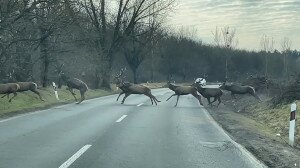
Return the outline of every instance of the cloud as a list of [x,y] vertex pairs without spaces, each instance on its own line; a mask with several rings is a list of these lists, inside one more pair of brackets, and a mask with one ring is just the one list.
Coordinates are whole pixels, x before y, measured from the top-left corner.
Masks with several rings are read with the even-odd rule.
[[176,27],[183,26],[194,26],[198,29],[198,34],[205,42],[211,42],[212,38],[211,32],[217,26],[221,27],[226,26],[236,27],[237,31],[237,35],[239,36],[239,46],[242,48],[255,49],[259,48],[258,44],[262,35],[267,34],[274,37],[278,41],[284,37],[289,37],[293,42],[293,47],[299,49],[300,49],[300,1],[298,0],[241,0],[179,0],[179,4],[173,16],[171,16],[169,23],[170,24]]

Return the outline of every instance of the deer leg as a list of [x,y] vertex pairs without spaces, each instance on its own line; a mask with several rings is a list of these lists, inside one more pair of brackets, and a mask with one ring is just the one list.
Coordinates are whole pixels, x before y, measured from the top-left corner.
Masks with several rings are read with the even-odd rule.
[[81,96],[81,100],[75,104],[80,104],[84,99],[85,101],[85,92],[84,91],[80,91]]
[[153,100],[153,98],[151,96],[149,97],[153,106],[153,101],[156,105],[158,104],[154,101],[156,100]]
[[152,104],[153,106],[153,100],[156,105],[157,105],[157,104],[154,98],[150,95],[149,96]]
[[157,99],[157,98],[153,96],[157,102],[161,102],[161,101]]
[[202,99],[201,101],[201,96],[197,94],[197,92],[191,94],[193,95],[193,96],[198,99],[198,100],[201,106],[202,105],[203,107]]
[[125,93],[125,95],[121,103],[122,104],[124,104],[125,100],[130,94],[131,93]]
[[122,91],[119,95],[116,101],[118,101],[121,95],[125,93]]
[[219,96],[218,98],[218,103],[219,101],[218,106],[219,106],[221,102],[221,98]]
[[177,100],[175,106],[176,107],[178,103],[180,95],[177,95]]
[[152,98],[157,102],[162,102],[158,100],[155,96],[151,94]]
[[156,106],[157,104],[157,100],[152,94],[150,95],[153,100]]
[[209,105],[211,105],[210,98],[210,97],[207,98],[208,104]]
[[10,93],[8,93],[4,95],[0,98],[4,98],[6,95],[9,100],[9,97]]
[[214,99],[211,103],[211,106],[215,101],[216,103],[217,97],[214,97]]
[[41,96],[39,92],[36,90],[31,90],[32,92],[38,95],[40,100],[43,101],[45,101]]
[[148,96],[150,98],[151,102],[152,106],[153,104],[153,100],[151,96],[147,95],[145,96]]
[[12,98],[8,100],[10,101],[8,102],[11,102],[13,98],[17,96],[17,93],[16,92],[12,93],[14,94]]
[[251,95],[260,101],[262,100],[258,97],[258,95],[254,93],[250,93]]
[[157,105],[157,102],[162,102],[158,100],[151,92],[151,90],[149,94],[155,102]]
[[231,92],[231,95],[233,99],[236,99],[235,94]]
[[150,95],[156,105],[157,105],[157,102],[162,102],[158,100],[157,99],[154,95],[153,95],[150,93]]
[[152,104],[153,106],[153,101],[154,101],[156,105],[157,105],[154,99],[153,100],[153,95],[152,97],[151,93],[145,93],[144,95],[150,98]]
[[68,88],[68,89],[75,99],[76,103],[77,102],[77,98],[74,96],[76,95],[73,90],[72,88]]
[[170,96],[166,101],[167,101],[172,97],[176,95],[177,94],[174,94]]
[[152,99],[153,99],[156,106],[157,106],[157,100],[154,96]]

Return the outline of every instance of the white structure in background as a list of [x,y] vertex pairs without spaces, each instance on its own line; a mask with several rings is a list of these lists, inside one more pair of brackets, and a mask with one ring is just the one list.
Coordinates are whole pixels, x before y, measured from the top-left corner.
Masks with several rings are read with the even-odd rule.
[[296,103],[292,103],[294,104],[291,104],[291,108],[290,119],[289,136],[289,145],[294,146],[294,140],[295,128],[295,124],[296,108]]
[[195,81],[195,83],[197,83],[201,85],[201,86],[205,86],[206,84],[206,80],[203,78],[197,78]]
[[53,85],[52,84],[54,91],[56,99],[59,100],[57,89],[55,82],[52,83]]

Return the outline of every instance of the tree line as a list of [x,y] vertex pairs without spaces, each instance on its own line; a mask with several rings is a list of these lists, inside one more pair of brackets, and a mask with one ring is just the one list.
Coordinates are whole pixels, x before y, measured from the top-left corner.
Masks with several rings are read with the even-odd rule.
[[128,67],[129,71],[127,78],[135,83],[151,81],[156,82],[165,81],[172,75],[177,82],[191,81],[197,77],[207,75],[210,81],[220,81],[225,79],[238,80],[251,75],[258,75],[265,76],[267,71],[269,77],[286,77],[300,70],[297,68],[300,52],[290,50],[289,40],[286,40],[285,50],[281,51],[270,49],[270,41],[268,47],[259,52],[235,49],[232,31],[227,30],[223,36],[216,32],[212,38],[218,39],[218,44],[206,44],[200,41],[193,40],[188,36],[170,31],[164,24],[167,15],[174,7],[174,0],[116,0],[112,1],[102,0],[3,0],[0,4],[0,73],[1,84],[13,79],[19,81],[33,81],[45,87],[57,79],[56,69],[65,63],[65,70],[71,75],[76,76],[87,82],[92,89],[101,87],[108,88],[113,81],[113,74],[124,67]]

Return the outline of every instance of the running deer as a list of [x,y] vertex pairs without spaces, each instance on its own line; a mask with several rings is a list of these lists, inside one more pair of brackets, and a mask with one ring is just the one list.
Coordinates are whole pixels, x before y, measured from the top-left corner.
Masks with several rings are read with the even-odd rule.
[[235,94],[249,94],[251,95],[260,101],[261,101],[261,100],[256,93],[254,87],[245,85],[246,86],[243,86],[235,84],[226,84],[226,80],[220,87],[220,89],[226,90],[231,92],[231,96],[235,99],[236,99]]
[[201,96],[197,94],[197,88],[194,86],[183,86],[177,85],[170,83],[170,82],[169,80],[167,84],[169,89],[175,92],[174,94],[169,97],[166,101],[167,101],[172,97],[176,95],[177,95],[177,100],[175,106],[175,107],[177,106],[180,95],[186,95],[191,94],[199,101],[200,105],[204,105],[203,104],[201,100]]
[[[66,75],[62,72],[62,67],[65,65],[63,64],[62,64],[58,72],[59,72],[58,88],[62,88],[61,87],[64,83],[67,87],[67,91],[68,89],[75,99],[76,103],[76,104],[80,104],[82,101],[86,99],[85,94],[88,90],[88,88],[87,84],[82,81],[81,80],[76,78],[72,78]],[[76,97],[73,89],[76,89],[80,91],[81,99],[78,103],[77,101],[78,101]]]
[[[205,88],[200,84],[194,84],[194,86],[196,86],[198,91],[201,95],[207,99],[209,104],[207,105],[212,105],[212,103],[214,103],[217,99],[218,101],[218,106],[220,105],[221,101],[221,97],[223,94],[222,90],[219,88]],[[212,96],[214,99],[211,103],[210,99]]]
[[[10,82],[14,82],[15,83],[13,84],[17,84],[19,88],[16,92],[20,92],[31,91],[36,94],[38,95],[40,100],[44,101],[44,100],[41,96],[38,90],[37,90],[38,88],[36,83],[32,82],[15,82],[17,80],[13,77],[14,75],[13,76],[14,72],[14,69],[11,74],[10,72],[9,75],[9,80]],[[2,96],[2,98],[6,96],[9,98],[10,93],[5,94],[7,95]],[[14,93],[14,97],[16,96]]]
[[18,84],[14,83],[8,83],[6,84],[0,84],[0,94],[4,94],[4,96],[2,96],[2,98],[6,96],[9,97],[9,94],[13,93],[14,95],[13,97],[9,99],[9,102],[11,102],[13,98],[17,96],[17,92],[20,88],[20,86]]
[[118,97],[117,100],[117,102],[119,98],[122,94],[126,94],[125,95],[121,103],[123,105],[126,99],[126,98],[132,94],[144,94],[144,95],[149,97],[151,101],[151,102],[153,106],[153,101],[157,106],[157,102],[161,102],[153,95],[152,96],[151,90],[147,87],[143,85],[139,84],[134,84],[129,82],[125,82],[124,80],[125,76],[124,75],[124,71],[127,69],[125,68],[124,68],[120,70],[120,73],[114,76],[116,80],[116,83],[117,87],[121,89],[121,92]]

